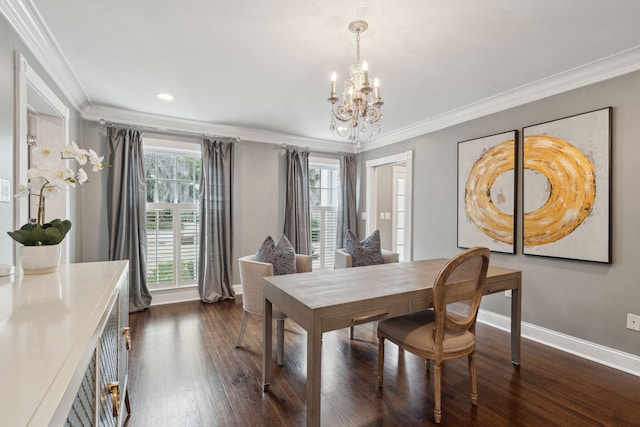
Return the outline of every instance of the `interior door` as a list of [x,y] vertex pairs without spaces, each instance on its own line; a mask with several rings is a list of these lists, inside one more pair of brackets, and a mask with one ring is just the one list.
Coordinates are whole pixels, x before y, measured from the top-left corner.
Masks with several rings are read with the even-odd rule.
[[366,220],[365,229],[367,235],[377,229],[380,231],[383,248],[397,251],[400,255],[400,261],[411,261],[413,256],[412,245],[412,205],[413,155],[412,150],[398,154],[366,161],[366,212],[363,212],[363,219]]

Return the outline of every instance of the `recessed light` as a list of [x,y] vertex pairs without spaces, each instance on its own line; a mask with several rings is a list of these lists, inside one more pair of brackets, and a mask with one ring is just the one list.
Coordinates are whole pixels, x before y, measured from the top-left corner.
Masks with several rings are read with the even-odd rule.
[[173,96],[167,93],[159,93],[157,96],[159,99],[167,101],[170,101],[174,99]]

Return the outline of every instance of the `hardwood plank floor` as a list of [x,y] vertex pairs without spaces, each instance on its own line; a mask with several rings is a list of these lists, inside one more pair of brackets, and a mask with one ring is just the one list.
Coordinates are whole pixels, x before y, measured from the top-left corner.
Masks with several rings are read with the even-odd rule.
[[[130,316],[133,344],[129,361],[129,395],[133,411],[125,426],[301,426],[305,425],[306,349],[306,332],[291,320],[286,320],[285,365],[274,369],[274,379],[267,394],[261,391],[261,318],[253,315],[249,320],[241,348],[234,347],[242,316],[242,307],[232,302],[212,304],[188,302],[159,306]],[[522,368],[516,372],[512,367],[509,354],[509,333],[478,323],[477,366],[479,402],[477,407],[472,407],[466,359],[447,361],[443,369],[442,400],[443,426],[640,426],[640,378],[524,339],[522,345]],[[347,329],[324,333],[322,363],[322,425],[327,426],[406,426],[433,425],[432,371],[427,371],[422,360],[407,352],[399,352],[391,342],[386,345],[384,389],[377,389],[377,340],[373,323],[356,327],[355,340],[349,341]]]

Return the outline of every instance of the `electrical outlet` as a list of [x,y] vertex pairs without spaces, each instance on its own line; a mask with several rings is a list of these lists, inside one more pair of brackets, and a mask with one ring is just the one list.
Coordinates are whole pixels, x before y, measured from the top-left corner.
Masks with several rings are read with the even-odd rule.
[[640,316],[628,313],[627,316],[627,323],[626,327],[629,329],[640,332]]
[[512,297],[512,290],[510,289],[505,291],[505,297],[510,298]]

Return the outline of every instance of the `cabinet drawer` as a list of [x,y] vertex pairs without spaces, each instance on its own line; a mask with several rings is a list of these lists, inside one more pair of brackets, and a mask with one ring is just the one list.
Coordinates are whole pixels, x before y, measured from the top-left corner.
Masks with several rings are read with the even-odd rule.
[[321,323],[323,332],[334,330],[360,324],[397,316],[404,314],[409,312],[409,301],[404,301],[396,303],[363,310],[350,312],[333,316],[323,317]]

